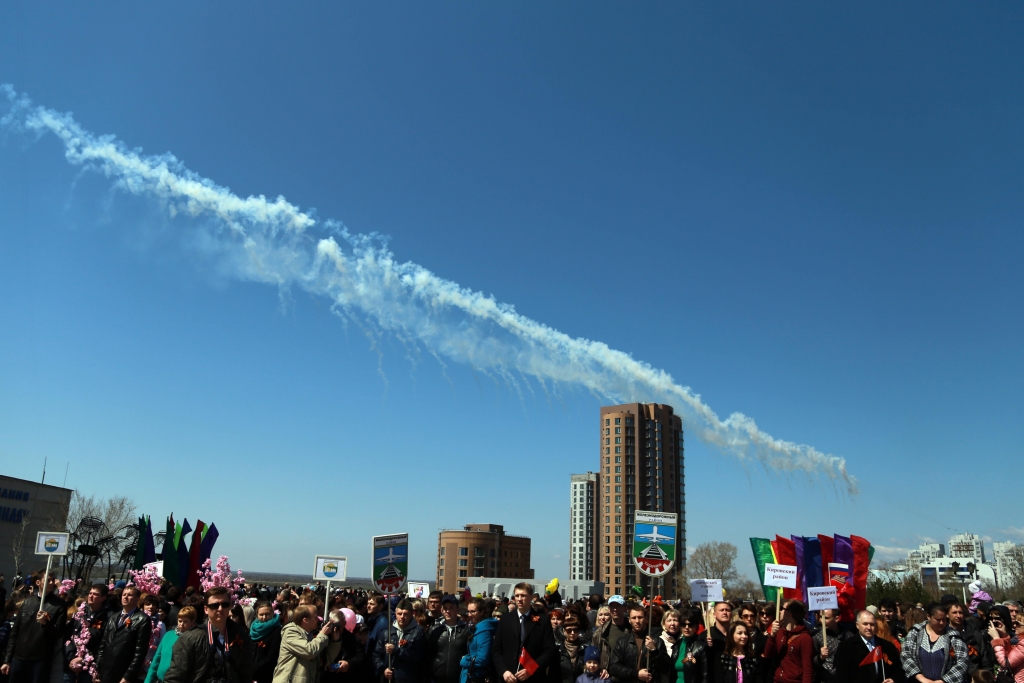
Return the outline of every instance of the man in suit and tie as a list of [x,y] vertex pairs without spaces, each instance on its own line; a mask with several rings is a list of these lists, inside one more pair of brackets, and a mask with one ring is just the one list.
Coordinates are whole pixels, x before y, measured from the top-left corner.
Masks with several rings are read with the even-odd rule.
[[[495,633],[492,645],[492,661],[495,669],[505,683],[522,683],[529,679],[534,683],[550,682],[555,683],[560,680],[560,659],[549,618],[531,608],[534,592],[532,585],[525,581],[514,586],[513,597],[515,609],[502,616]],[[524,667],[520,666],[520,654],[523,648],[538,667],[533,675]]]
[[844,640],[839,644],[834,657],[835,683],[905,683],[905,677],[899,653],[892,642],[876,636],[876,616],[865,610],[857,613],[856,624],[858,635]]
[[98,676],[93,679],[98,683],[135,683],[143,678],[147,672],[142,667],[149,647],[152,625],[147,615],[138,606],[141,595],[139,589],[133,585],[128,585],[122,592],[121,601],[122,609],[110,616],[105,627],[97,658],[98,662]]

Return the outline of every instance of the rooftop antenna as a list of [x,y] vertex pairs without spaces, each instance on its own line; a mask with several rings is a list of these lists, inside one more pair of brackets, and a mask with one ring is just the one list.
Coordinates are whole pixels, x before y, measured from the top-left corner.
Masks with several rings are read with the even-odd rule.
[[66,468],[64,480],[62,484],[62,487],[66,488],[66,480],[69,467],[69,460],[67,464],[66,463]]
[[47,459],[48,458],[44,457],[44,466],[43,470],[41,483],[45,484],[45,479],[46,469]]

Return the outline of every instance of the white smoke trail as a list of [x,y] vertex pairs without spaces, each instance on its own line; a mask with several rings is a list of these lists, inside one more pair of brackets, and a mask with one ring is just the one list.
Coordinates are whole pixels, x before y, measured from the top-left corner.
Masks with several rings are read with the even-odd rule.
[[513,371],[534,378],[544,387],[546,382],[580,385],[612,401],[657,400],[671,404],[684,416],[687,432],[745,461],[754,459],[770,470],[823,476],[856,494],[857,480],[847,472],[845,459],[822,453],[810,446],[779,440],[760,430],[751,418],[736,412],[723,421],[687,387],[677,384],[670,375],[597,341],[575,338],[516,313],[513,307],[439,277],[415,263],[397,263],[383,241],[374,236],[352,234],[329,220],[323,225],[343,240],[344,247],[331,235],[319,239],[309,234],[319,221],[281,197],[271,200],[263,196],[242,198],[191,171],[172,155],[144,156],[110,136],[96,136],[82,129],[70,115],[34,105],[8,85],[1,85],[0,105],[6,110],[0,120],[0,128],[37,135],[52,133],[63,142],[69,163],[102,172],[124,191],[158,198],[171,212],[205,220],[202,234],[205,247],[217,254],[235,278],[296,287],[329,298],[337,311],[371,328],[373,336],[386,331],[408,343],[421,344],[437,358],[446,357],[503,378],[519,390]]

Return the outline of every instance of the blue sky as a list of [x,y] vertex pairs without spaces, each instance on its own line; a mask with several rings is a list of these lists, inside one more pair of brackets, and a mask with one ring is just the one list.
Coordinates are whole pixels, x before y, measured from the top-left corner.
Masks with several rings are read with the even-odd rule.
[[[724,539],[740,546],[741,570],[752,573],[747,536],[856,532],[874,541],[882,558],[959,531],[1022,540],[1024,531],[999,501],[1015,501],[1022,404],[1024,155],[1022,9],[1014,5],[864,4],[851,8],[797,3],[688,5],[315,4],[33,5],[17,1],[0,6],[0,82],[146,154],[172,153],[191,169],[240,195],[278,195],[358,232],[387,234],[393,253],[574,337],[598,340],[666,371],[723,416],[740,410],[773,435],[844,457],[862,492],[850,499],[825,479],[778,475],[687,437],[687,544]],[[234,567],[305,572],[316,552],[348,554],[353,575],[369,575],[371,535],[409,531],[412,576],[432,578],[437,529],[487,521],[532,537],[537,577],[566,576],[569,474],[595,468],[599,398],[577,386],[515,388],[384,335],[375,352],[359,325],[341,321],[325,298],[237,279],[180,237],[194,227],[149,198],[112,190],[109,179],[68,164],[56,139],[4,134],[0,142],[0,454],[5,474],[35,479],[49,457],[49,479],[92,494],[131,494],[146,512],[215,521]]]

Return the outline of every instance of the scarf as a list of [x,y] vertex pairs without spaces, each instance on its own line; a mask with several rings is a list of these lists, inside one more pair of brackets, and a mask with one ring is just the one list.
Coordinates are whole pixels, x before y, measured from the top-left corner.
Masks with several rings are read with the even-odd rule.
[[250,637],[255,642],[259,642],[269,635],[280,623],[280,617],[276,613],[271,619],[265,622],[261,622],[257,620],[253,622],[250,628]]
[[582,640],[578,640],[575,644],[570,642],[568,639],[563,640],[563,644],[569,656],[570,660],[575,667],[576,660],[584,644]]

